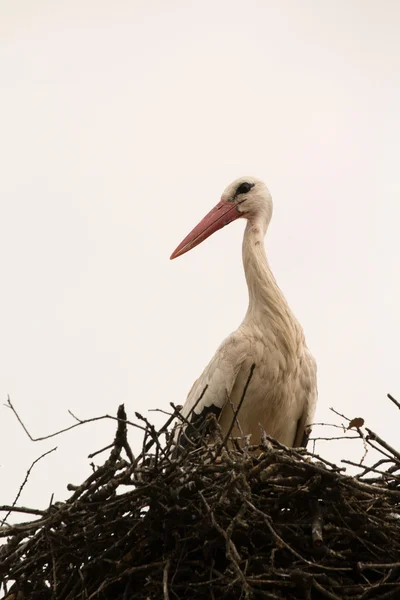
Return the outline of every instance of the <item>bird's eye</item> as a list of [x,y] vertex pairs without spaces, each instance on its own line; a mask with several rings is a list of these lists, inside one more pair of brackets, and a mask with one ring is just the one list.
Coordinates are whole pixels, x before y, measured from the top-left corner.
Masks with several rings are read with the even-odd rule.
[[235,196],[249,192],[254,186],[254,184],[251,184],[247,182],[245,182],[241,184],[237,188]]

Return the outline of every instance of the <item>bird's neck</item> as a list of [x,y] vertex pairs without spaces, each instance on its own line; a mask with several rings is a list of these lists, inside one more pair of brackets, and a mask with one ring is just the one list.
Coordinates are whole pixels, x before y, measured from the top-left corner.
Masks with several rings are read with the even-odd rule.
[[264,244],[264,238],[267,228],[267,223],[261,218],[256,219],[248,220],[243,240],[243,263],[249,294],[249,307],[243,325],[250,323],[255,323],[262,333],[271,332],[288,351],[292,351],[303,336],[301,328],[289,307],[283,294],[278,286],[267,261]]

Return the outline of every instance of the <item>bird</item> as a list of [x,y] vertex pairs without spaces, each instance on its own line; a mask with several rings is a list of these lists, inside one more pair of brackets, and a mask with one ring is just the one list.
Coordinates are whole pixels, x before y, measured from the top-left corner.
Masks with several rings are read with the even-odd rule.
[[[249,298],[248,309],[240,327],[223,341],[201,375],[194,383],[180,412],[181,416],[175,430],[175,444],[177,448],[187,445],[188,438],[205,424],[210,413],[214,414],[219,424],[222,438],[229,435],[253,445],[261,444],[263,432],[288,447],[306,447],[317,403],[317,373],[316,361],[306,345],[303,329],[291,310],[271,271],[265,251],[264,238],[271,220],[273,209],[272,197],[265,183],[256,177],[237,178],[223,192],[220,200],[183,240],[170,256],[172,260],[195,248],[207,238],[230,223],[241,218],[246,220],[242,246],[242,257]],[[247,383],[246,395],[242,396]]]

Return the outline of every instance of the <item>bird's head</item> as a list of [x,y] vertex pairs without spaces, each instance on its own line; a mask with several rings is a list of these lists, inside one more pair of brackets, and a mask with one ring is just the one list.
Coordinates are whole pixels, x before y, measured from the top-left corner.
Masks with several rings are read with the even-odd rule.
[[265,184],[260,180],[254,177],[242,177],[231,183],[224,191],[219,202],[200,222],[185,238],[172,254],[170,258],[173,259],[187,252],[199,244],[215,232],[238,218],[245,218],[250,221],[262,219],[266,229],[272,215],[272,198]]

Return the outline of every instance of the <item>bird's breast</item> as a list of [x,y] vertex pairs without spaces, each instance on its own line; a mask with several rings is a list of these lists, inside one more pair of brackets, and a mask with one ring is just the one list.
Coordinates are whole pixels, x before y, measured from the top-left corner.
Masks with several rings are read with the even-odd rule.
[[268,434],[289,446],[293,445],[296,433],[298,422],[302,415],[307,398],[310,391],[306,374],[307,370],[304,360],[305,353],[300,348],[297,357],[289,356],[274,343],[270,343],[260,340],[254,340],[249,347],[249,354],[243,364],[237,377],[231,394],[220,416],[220,424],[223,431],[227,431],[231,425],[234,413],[242,397],[252,364],[256,365],[238,416],[237,421],[232,431],[233,435],[239,437],[251,435],[251,443],[259,443],[262,429]]

